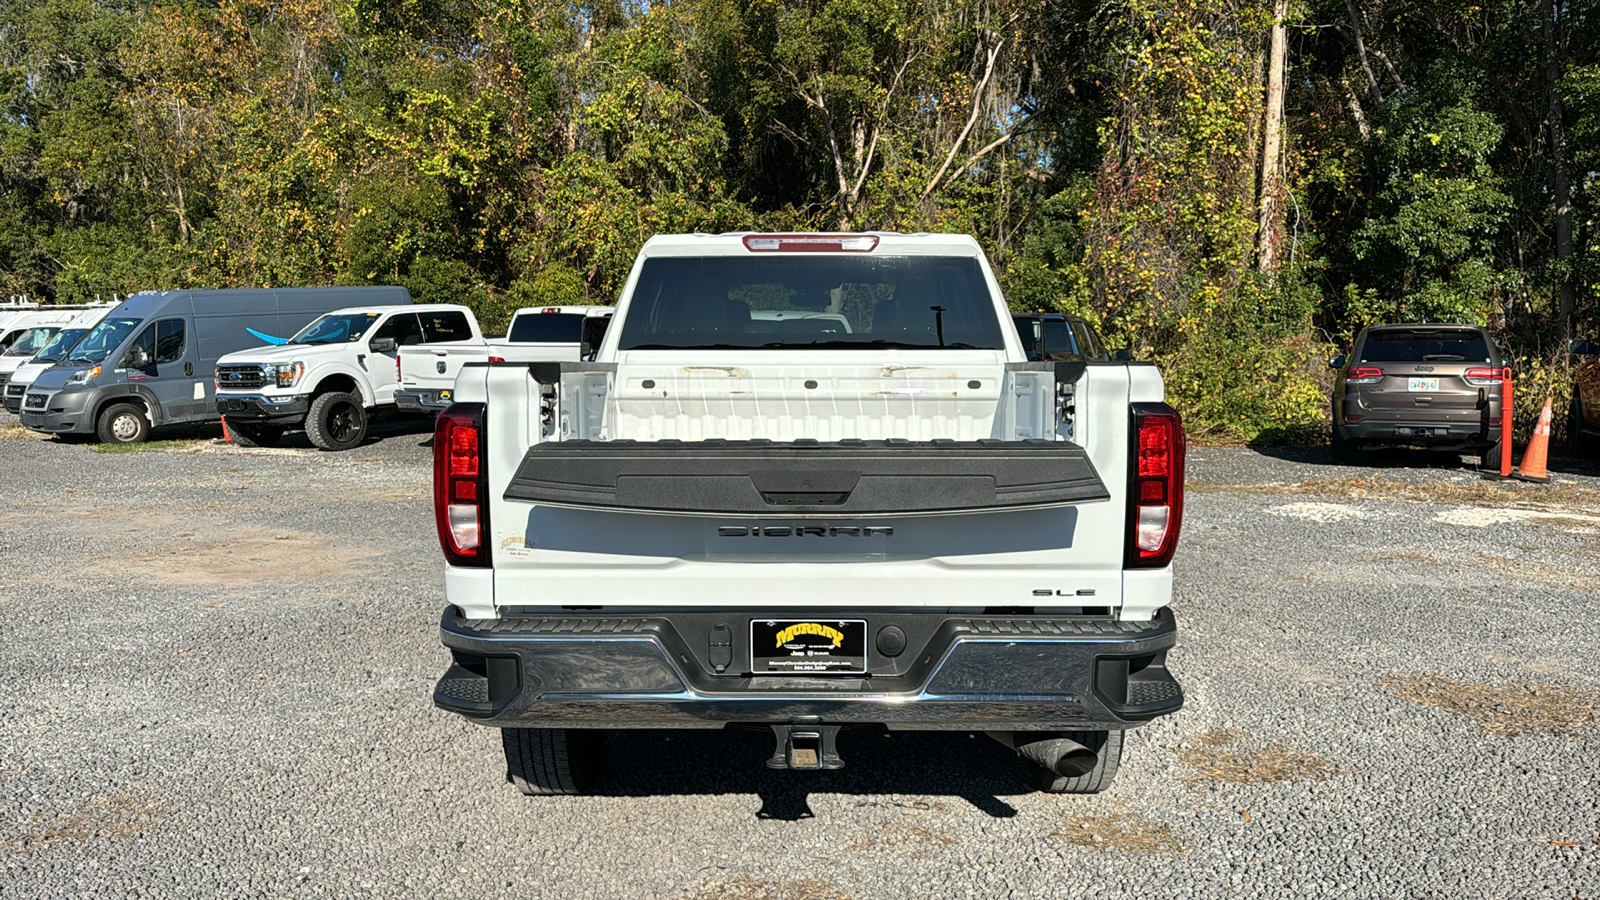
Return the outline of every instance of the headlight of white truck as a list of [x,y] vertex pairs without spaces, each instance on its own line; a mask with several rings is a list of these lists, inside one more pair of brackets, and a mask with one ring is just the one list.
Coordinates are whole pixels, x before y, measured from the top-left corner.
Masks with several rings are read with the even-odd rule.
[[79,370],[73,373],[64,384],[69,386],[86,384],[90,382],[100,374],[102,370],[102,366],[96,366]]
[[281,388],[291,388],[304,372],[304,363],[299,361],[288,364],[281,364],[276,367],[276,378],[277,386]]

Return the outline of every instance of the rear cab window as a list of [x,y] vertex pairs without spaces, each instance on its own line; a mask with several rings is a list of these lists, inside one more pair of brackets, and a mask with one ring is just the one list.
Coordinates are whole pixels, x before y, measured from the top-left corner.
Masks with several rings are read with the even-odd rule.
[[530,313],[519,316],[513,321],[507,340],[514,343],[560,343],[575,344],[580,341],[585,316],[581,314],[563,313]]
[[795,255],[753,258],[731,256],[651,258],[644,262],[619,343],[619,350],[684,349],[881,349],[886,348],[1005,349],[992,298],[977,261],[967,257]]
[[1493,362],[1491,346],[1485,334],[1477,329],[1421,328],[1395,328],[1370,330],[1363,342],[1359,358],[1361,362]]

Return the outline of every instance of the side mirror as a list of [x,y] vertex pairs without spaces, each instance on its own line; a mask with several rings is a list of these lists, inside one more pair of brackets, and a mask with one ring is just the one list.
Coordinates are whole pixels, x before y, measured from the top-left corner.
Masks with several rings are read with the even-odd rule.
[[1045,353],[1044,342],[1041,340],[1037,340],[1033,342],[1031,352],[1036,356],[1042,359]]
[[604,337],[610,322],[610,317],[591,316],[584,319],[581,330],[580,337],[579,360],[588,361],[592,359]]
[[136,345],[123,356],[122,367],[141,369],[146,368],[150,363],[148,354],[142,345]]
[[1111,360],[1118,362],[1128,362],[1133,361],[1133,356],[1130,348],[1120,348],[1112,351]]
[[395,352],[397,348],[396,340],[392,338],[374,338],[369,343],[369,347],[373,353],[386,353]]
[[1336,369],[1343,369],[1346,364],[1346,358],[1342,355],[1336,355],[1329,360],[1328,364],[1329,368]]

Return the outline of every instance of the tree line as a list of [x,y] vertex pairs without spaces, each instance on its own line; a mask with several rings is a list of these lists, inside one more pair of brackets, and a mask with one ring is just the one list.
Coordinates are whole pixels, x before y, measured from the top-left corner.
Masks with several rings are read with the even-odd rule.
[[169,287],[400,283],[421,300],[468,303],[493,325],[519,305],[614,301],[637,247],[654,232],[869,229],[971,232],[985,245],[1015,308],[1087,314],[1114,343],[1161,362],[1194,431],[1222,440],[1292,440],[1322,431],[1327,413],[1327,359],[1364,324],[1392,320],[1475,321],[1496,327],[1534,393],[1566,391],[1565,339],[1595,334],[1594,174],[1600,170],[1600,49],[1591,0],[700,0],[556,3],[545,0],[44,0],[0,6],[0,293],[57,302]]

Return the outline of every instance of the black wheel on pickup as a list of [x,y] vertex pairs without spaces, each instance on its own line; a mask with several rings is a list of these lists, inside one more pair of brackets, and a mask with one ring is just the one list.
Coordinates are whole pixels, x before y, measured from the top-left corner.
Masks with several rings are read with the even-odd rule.
[[367,414],[359,395],[346,392],[330,392],[319,395],[312,401],[305,423],[306,435],[314,445],[322,450],[339,451],[355,448],[363,442],[367,427]]
[[525,795],[573,795],[585,793],[600,771],[604,731],[597,730],[522,728],[502,728],[502,737],[507,767],[507,780]]
[[236,444],[242,447],[270,447],[276,445],[281,439],[285,430],[279,426],[255,423],[231,423],[227,426]]
[[1070,732],[1062,735],[1076,741],[1097,754],[1095,766],[1084,774],[1072,777],[1062,776],[1053,771],[1035,766],[1038,789],[1046,793],[1077,794],[1096,794],[1110,786],[1119,768],[1123,752],[1125,731],[1099,731],[1095,732]]

